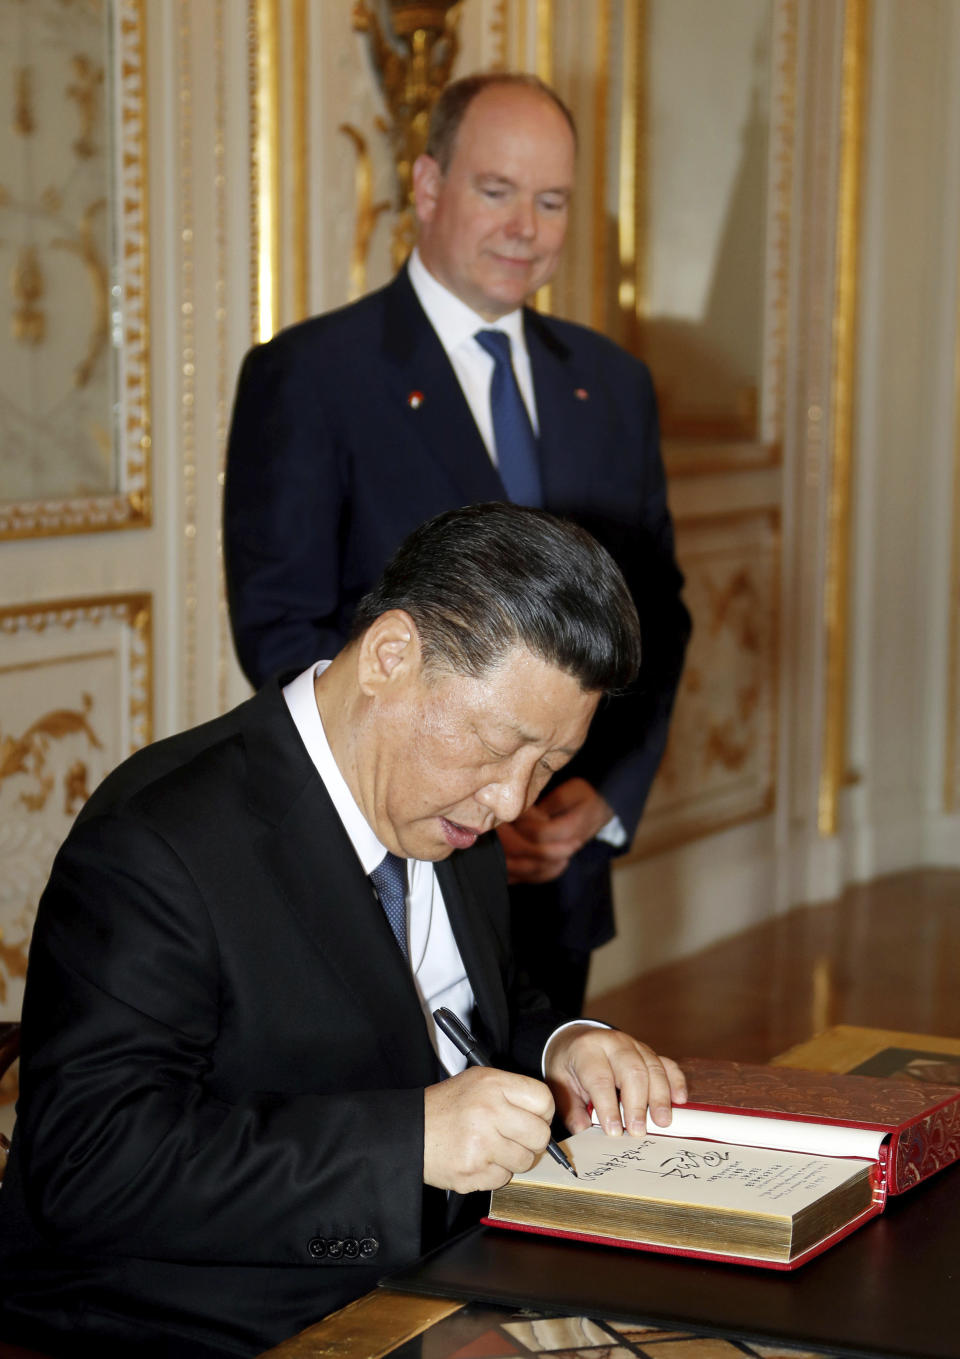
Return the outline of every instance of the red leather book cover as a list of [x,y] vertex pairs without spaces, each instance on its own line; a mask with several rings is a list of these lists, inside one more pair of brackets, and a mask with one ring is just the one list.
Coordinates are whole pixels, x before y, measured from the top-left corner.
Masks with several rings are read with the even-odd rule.
[[[686,1107],[719,1113],[739,1114],[762,1119],[866,1129],[881,1135],[877,1164],[872,1174],[873,1200],[869,1206],[789,1260],[760,1259],[747,1253],[736,1255],[717,1250],[659,1244],[563,1228],[528,1225],[497,1216],[492,1204],[488,1225],[696,1258],[731,1261],[773,1269],[794,1269],[839,1241],[883,1210],[887,1194],[902,1192],[960,1158],[960,1088],[902,1079],[748,1064],[714,1059],[688,1059],[680,1062],[687,1078],[689,1097]],[[772,1126],[770,1140],[759,1144],[773,1148],[792,1145],[789,1141],[779,1142]]]
[[960,1158],[960,1089],[950,1086],[911,1082],[897,1079],[747,1064],[730,1061],[693,1058],[680,1062],[688,1081],[688,1106],[753,1115],[875,1129],[888,1133],[887,1191],[900,1193]]

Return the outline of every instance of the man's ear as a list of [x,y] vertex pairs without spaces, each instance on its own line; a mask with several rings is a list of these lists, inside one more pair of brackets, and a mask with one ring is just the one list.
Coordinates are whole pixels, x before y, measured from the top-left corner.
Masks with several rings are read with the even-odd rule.
[[421,667],[421,650],[419,634],[412,617],[403,610],[393,609],[382,614],[373,622],[360,639],[358,658],[358,682],[362,691],[369,696],[389,685],[395,685],[419,674]]
[[414,202],[417,218],[422,223],[429,223],[434,216],[443,178],[443,174],[437,161],[430,155],[423,153],[415,160],[412,173]]

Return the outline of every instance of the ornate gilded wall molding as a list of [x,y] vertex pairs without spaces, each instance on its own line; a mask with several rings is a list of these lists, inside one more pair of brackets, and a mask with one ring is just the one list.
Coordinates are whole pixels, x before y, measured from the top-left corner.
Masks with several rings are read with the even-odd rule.
[[770,813],[775,805],[780,552],[779,512],[774,509],[744,510],[728,514],[677,519],[678,557],[687,579],[686,600],[696,621],[667,745],[631,854],[638,858]]
[[[230,408],[233,392],[234,375],[227,367],[228,339],[227,120],[227,86],[225,66],[225,0],[216,0],[214,20],[216,73],[215,78],[215,111],[214,156],[216,292],[215,315],[217,363],[216,395],[217,486],[221,495],[225,483],[226,453]],[[228,664],[233,652],[229,623],[223,551],[222,517],[218,515],[216,532],[217,550],[217,663],[216,686],[218,712],[224,712],[229,705],[228,690]]]
[[310,311],[310,221],[309,204],[310,156],[308,67],[309,57],[309,12],[306,0],[247,0],[247,40],[250,143],[249,195],[250,233],[250,336],[253,343],[266,341],[283,326],[304,318]]
[[251,152],[251,334],[253,342],[268,340],[280,326],[282,291],[280,229],[280,166],[281,162],[279,88],[280,38],[278,0],[248,0]]
[[[93,700],[89,692],[80,694],[79,708],[59,709],[45,713],[36,719],[19,735],[0,732],[0,784],[21,775],[28,783],[17,795],[20,804],[30,812],[43,811],[54,790],[55,780],[47,765],[47,755],[51,743],[72,735],[82,734],[91,749],[102,750],[102,743],[88,721]],[[63,808],[66,815],[74,815],[89,795],[90,789],[86,763],[81,760],[73,763],[64,776]]]
[[153,727],[152,602],[149,594],[124,594],[36,603],[0,608],[4,662],[0,666],[0,896],[0,1018],[18,1017],[28,945],[37,903],[55,853],[83,802],[108,771],[134,750],[150,742]]
[[552,84],[554,79],[554,67],[553,56],[554,48],[555,14],[554,0],[536,0],[536,40],[534,66],[536,74],[548,84]]
[[493,0],[489,23],[489,30],[492,41],[492,55],[491,68],[498,71],[506,70],[508,63],[509,27],[508,0]]
[[[121,624],[123,636],[122,661],[129,671],[126,687],[128,698],[126,718],[129,729],[129,742],[118,758],[122,758],[153,740],[153,685],[152,596],[145,592],[74,598],[0,607],[0,635],[9,639],[37,636],[51,637],[63,630],[67,635],[82,628],[103,629],[110,624]],[[31,667],[29,661],[0,664],[0,674],[7,674]],[[49,661],[44,657],[43,664],[56,663],[58,659],[70,659],[69,654]]]
[[354,177],[355,212],[354,235],[349,268],[349,300],[354,300],[362,296],[367,290],[367,266],[371,242],[378,218],[393,206],[389,200],[374,201],[374,188],[373,165],[367,140],[359,130],[351,124],[343,123],[337,129],[351,140],[356,154]]
[[[534,59],[534,73],[547,84],[554,85],[554,64],[553,57],[555,37],[555,17],[553,0],[536,0],[536,29]],[[548,313],[552,312],[554,291],[552,283],[546,283],[534,294],[534,305],[541,311]]]
[[197,468],[196,425],[197,383],[194,191],[193,168],[193,87],[194,81],[193,58],[194,41],[191,0],[180,0],[179,49],[178,132],[180,179],[180,283],[179,328],[180,350],[179,377],[180,390],[181,546],[183,581],[183,602],[182,619],[184,652],[182,671],[184,723],[192,726],[197,720],[196,696],[198,583],[197,564]]
[[855,394],[857,289],[864,113],[866,95],[869,0],[846,0],[843,40],[839,181],[837,210],[833,318],[833,369],[831,379],[831,436],[824,615],[826,634],[825,671],[825,718],[818,801],[818,829],[824,837],[837,833],[839,796],[846,774],[847,655],[849,620],[850,497],[853,454],[853,422]]
[[[143,526],[151,522],[150,467],[151,451],[148,188],[143,0],[111,0],[99,11],[64,14],[58,5],[55,31],[44,27],[51,19],[39,1],[28,7],[1,0],[0,35],[27,44],[37,61],[46,62],[71,116],[36,104],[30,66],[22,68],[15,93],[14,122],[30,171],[15,186],[5,178],[15,167],[0,165],[0,237],[21,242],[16,274],[13,343],[38,350],[48,342],[47,308],[63,304],[63,292],[53,293],[57,251],[76,259],[88,280],[89,320],[69,381],[74,393],[86,393],[82,410],[68,392],[57,399],[56,412],[73,432],[70,441],[49,433],[49,418],[23,408],[19,390],[0,399],[4,425],[6,498],[0,501],[0,538],[20,538]],[[55,117],[64,130],[55,167],[27,149]],[[13,478],[15,448],[32,450],[38,438],[46,451],[42,481],[33,473]],[[66,158],[85,167],[82,182],[101,172],[108,189],[78,202],[74,177],[67,173]],[[110,62],[78,49],[59,73],[65,43],[98,44]],[[45,348],[42,362],[49,383],[53,370]],[[50,30],[58,34],[53,47],[39,38]],[[84,329],[73,320],[68,334],[83,337]],[[93,372],[99,374],[96,400],[90,395]],[[83,471],[84,459],[90,468],[101,466],[96,478]],[[36,451],[29,451],[30,467],[36,467]]]
[[308,96],[307,61],[308,57],[308,25],[306,0],[290,0],[292,63],[291,77],[292,95],[291,130],[293,220],[291,248],[292,266],[292,321],[302,320],[309,314],[310,268],[308,196],[309,167]]
[[[528,29],[526,19],[526,0],[511,0],[507,12],[510,17],[510,30],[512,37],[508,35],[505,47],[505,60],[512,69],[525,70],[528,66]],[[507,53],[512,49],[512,55],[508,57]]]
[[624,0],[622,27],[622,48],[628,55],[622,70],[619,172],[620,176],[618,224],[619,281],[617,295],[622,324],[622,343],[634,353],[638,348],[640,319],[647,306],[646,276],[647,264],[647,160],[648,116],[646,82],[646,0]]
[[379,128],[389,137],[395,162],[398,189],[396,201],[397,214],[391,236],[391,256],[395,269],[404,262],[415,240],[415,219],[412,196],[412,166],[425,147],[430,114],[438,95],[448,80],[459,48],[458,25],[464,0],[388,0],[389,23],[381,20],[380,12],[365,0],[356,0],[354,7],[354,28],[366,34],[390,120]]
[[760,437],[765,447],[780,459],[785,430],[785,404],[789,316],[791,231],[797,128],[797,87],[798,31],[797,0],[776,0],[773,14],[771,115],[769,169],[770,179],[767,237],[764,333]]
[[594,328],[603,331],[606,327],[607,269],[608,256],[606,223],[607,203],[607,172],[608,160],[607,143],[610,120],[610,84],[609,75],[611,56],[611,0],[597,0],[595,8],[595,34],[594,57],[595,82],[591,196],[593,208],[593,292],[591,322]]

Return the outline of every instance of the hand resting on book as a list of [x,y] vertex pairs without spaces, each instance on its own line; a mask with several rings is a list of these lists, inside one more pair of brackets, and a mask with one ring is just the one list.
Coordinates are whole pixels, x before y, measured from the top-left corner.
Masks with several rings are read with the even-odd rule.
[[620,1030],[572,1025],[558,1031],[547,1044],[545,1072],[556,1102],[557,1112],[572,1134],[591,1126],[591,1105],[601,1126],[608,1135],[617,1136],[625,1129],[632,1134],[645,1133],[647,1107],[654,1123],[663,1127],[670,1125],[672,1104],[683,1104],[687,1098],[686,1080],[679,1066],[670,1058],[658,1056],[650,1047]]

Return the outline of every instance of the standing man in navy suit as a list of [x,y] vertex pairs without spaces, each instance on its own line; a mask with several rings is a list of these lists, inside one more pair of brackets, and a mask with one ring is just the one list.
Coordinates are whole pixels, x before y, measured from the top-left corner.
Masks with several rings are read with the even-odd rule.
[[607,701],[595,718],[587,745],[528,813],[500,833],[511,881],[516,952],[537,982],[567,1012],[580,1013],[591,951],[614,935],[610,859],[630,843],[661,757],[690,627],[674,552],[652,384],[646,366],[607,339],[579,325],[536,314],[523,301],[553,277],[564,244],[574,179],[576,139],[572,116],[551,89],[529,75],[468,76],[446,87],[436,106],[425,152],[413,167],[419,243],[407,265],[387,287],[345,308],[295,326],[248,354],[240,376],[229,444],[225,499],[225,544],[230,613],[240,663],[252,684],[342,646],[357,604],[402,538],[421,521],[452,506],[512,497],[507,469],[513,454],[498,423],[489,330],[505,334],[533,445],[532,485],[513,496],[568,517],[590,530],[609,550],[626,577],[640,615],[644,652],[641,676],[629,692]]

